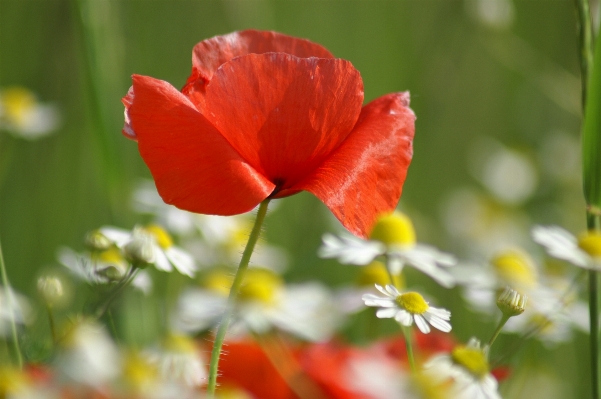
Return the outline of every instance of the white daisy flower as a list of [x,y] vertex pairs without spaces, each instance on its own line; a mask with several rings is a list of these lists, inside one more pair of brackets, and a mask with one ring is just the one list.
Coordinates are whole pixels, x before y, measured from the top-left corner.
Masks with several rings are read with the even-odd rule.
[[394,318],[396,321],[405,326],[411,326],[414,322],[420,331],[425,334],[430,332],[430,325],[439,330],[445,332],[451,332],[451,326],[449,322],[451,314],[449,310],[431,307],[425,300],[422,295],[416,292],[412,292],[400,293],[393,285],[386,285],[385,288],[376,284],[376,288],[385,296],[381,297],[371,294],[366,294],[362,297],[366,305],[380,308],[376,313],[377,318]]
[[409,265],[426,274],[446,288],[454,286],[454,280],[452,276],[446,269],[456,263],[455,256],[442,252],[431,246],[416,243],[415,231],[410,219],[405,215],[399,212],[395,212],[379,219],[370,236],[370,240],[364,240],[351,236],[336,236],[329,234],[324,235],[323,244],[318,251],[318,255],[323,258],[337,258],[341,263],[359,265],[367,265],[380,255],[386,255],[389,259],[389,265],[393,274],[397,274],[401,272],[404,265]]
[[433,356],[424,366],[426,375],[442,383],[448,383],[451,394],[455,397],[465,399],[501,399],[498,389],[498,384],[495,378],[490,373],[490,366],[487,359],[486,351],[480,347],[480,343],[476,339],[472,338],[466,346],[456,346],[450,354]]
[[99,231],[112,241],[120,248],[124,248],[131,242],[142,236],[146,236],[152,240],[154,252],[154,264],[157,269],[168,272],[172,271],[174,266],[180,273],[193,277],[197,269],[195,262],[192,256],[182,249],[174,245],[173,240],[169,234],[161,227],[157,225],[149,225],[144,227],[136,227],[132,232],[110,226],[102,227]]
[[54,105],[42,104],[38,102],[34,93],[27,89],[22,87],[10,87],[0,91],[0,128],[6,129],[15,136],[29,140],[34,140],[52,133],[58,127],[60,120],[60,116],[57,109]]
[[556,226],[535,226],[532,230],[532,236],[534,241],[543,246],[549,255],[558,259],[564,260],[576,266],[587,269],[601,269],[601,234],[593,231],[586,232],[578,238],[573,235],[563,228]]
[[60,341],[61,349],[56,359],[57,367],[64,376],[75,382],[96,387],[100,387],[120,375],[121,357],[118,349],[103,326],[91,321],[77,321]]
[[169,334],[160,347],[147,352],[146,355],[150,363],[156,365],[162,378],[167,381],[182,383],[186,386],[191,387],[197,387],[202,385],[206,382],[207,374],[205,367],[205,360],[201,357],[200,352],[193,340],[184,335],[178,334]]
[[0,337],[10,337],[13,320],[17,324],[21,325],[29,323],[32,319],[33,314],[28,300],[22,295],[16,292],[11,287],[7,290],[0,286]]
[[[238,296],[235,313],[228,334],[236,336],[249,330],[261,334],[275,327],[310,341],[324,341],[330,338],[341,322],[341,316],[337,309],[336,302],[326,287],[315,283],[301,284],[286,286],[281,278],[269,269],[253,268],[248,270]],[[227,304],[227,297],[232,280],[231,274],[215,273],[205,281],[206,289],[190,289],[184,292],[180,298],[172,322],[173,329],[190,333],[205,330],[214,326],[219,322]]]

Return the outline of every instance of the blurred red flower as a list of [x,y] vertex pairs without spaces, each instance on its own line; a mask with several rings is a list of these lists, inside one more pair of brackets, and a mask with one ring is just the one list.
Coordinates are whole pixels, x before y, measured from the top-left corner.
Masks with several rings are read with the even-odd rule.
[[411,158],[415,116],[409,107],[409,93],[394,93],[378,98],[363,107],[363,84],[359,73],[349,61],[335,58],[323,47],[309,41],[271,32],[249,30],[216,37],[200,42],[194,47],[192,73],[181,92],[165,81],[133,74],[133,84],[123,102],[126,108],[123,134],[138,141],[140,152],[154,178],[159,192],[165,202],[189,211],[208,214],[231,215],[249,211],[266,198],[281,198],[305,190],[314,194],[324,203],[350,232],[365,237],[370,231],[378,215],[393,210],[398,202]]

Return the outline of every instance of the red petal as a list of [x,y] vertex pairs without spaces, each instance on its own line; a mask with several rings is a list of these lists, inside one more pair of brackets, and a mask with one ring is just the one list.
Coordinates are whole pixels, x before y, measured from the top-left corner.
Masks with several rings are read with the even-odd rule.
[[192,73],[182,91],[186,95],[192,99],[199,109],[203,110],[205,102],[204,98],[206,85],[211,79],[216,70],[223,64],[234,58],[252,53],[259,54],[270,52],[280,52],[303,58],[313,57],[324,58],[333,58],[332,54],[322,46],[307,40],[293,37],[272,31],[247,30],[214,37],[203,41],[194,46],[192,59],[193,65]]
[[167,82],[144,76],[133,75],[133,102],[129,109],[131,124],[138,138],[139,149],[155,180],[159,193],[165,202],[192,212],[223,215],[230,215],[249,211],[273,191],[274,186],[244,161],[211,124],[198,111],[188,99]]
[[233,59],[217,70],[206,91],[207,105],[205,115],[245,160],[260,173],[282,188],[287,188],[305,178],[329,156],[345,139],[351,131],[360,113],[363,99],[363,85],[359,72],[347,61],[338,59],[301,58],[279,53],[253,54]]
[[412,147],[415,115],[409,107],[409,93],[395,93],[378,98],[364,107],[353,131],[344,142],[315,172],[312,176],[292,188],[310,191],[324,202],[345,227],[353,234],[367,238],[378,215],[391,211],[396,207],[413,153]]

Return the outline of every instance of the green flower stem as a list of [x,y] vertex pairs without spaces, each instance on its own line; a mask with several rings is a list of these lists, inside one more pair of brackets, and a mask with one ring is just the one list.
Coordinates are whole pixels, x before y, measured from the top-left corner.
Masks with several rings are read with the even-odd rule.
[[117,298],[120,294],[133,280],[139,269],[135,267],[131,267],[128,273],[117,285],[109,295],[107,300],[97,309],[96,314],[96,318],[100,319],[108,310],[113,301]]
[[17,364],[19,368],[23,368],[23,359],[19,344],[15,317],[14,312],[14,301],[13,294],[8,278],[2,252],[1,243],[0,245],[0,269],[2,284],[6,293],[10,317],[12,341],[14,352],[17,358]]
[[48,303],[46,303],[46,309],[48,317],[49,325],[51,333],[52,341],[53,345],[57,345],[57,337],[54,319],[52,308],[52,306]]
[[587,88],[593,66],[593,56],[594,52],[593,37],[593,32],[589,4],[589,0],[575,0],[575,3],[577,11],[577,25],[579,33],[579,38],[580,52],[579,56],[580,60],[582,96],[582,102],[583,108],[586,103],[587,97]]
[[218,364],[220,359],[221,351],[230,320],[234,311],[235,304],[239,290],[244,278],[245,273],[248,267],[250,259],[260,235],[262,225],[264,221],[270,199],[266,199],[260,204],[253,228],[239,264],[228,298],[228,303],[227,308],[223,316],[215,337],[215,342],[212,351],[210,364],[207,391],[210,397],[214,397],[218,370]]
[[416,367],[414,354],[413,349],[413,345],[412,332],[411,327],[401,326],[402,332],[403,332],[407,355],[411,371],[414,373],[416,372]]
[[502,329],[511,316],[512,315],[503,314],[503,315],[489,342],[488,346],[491,347]]

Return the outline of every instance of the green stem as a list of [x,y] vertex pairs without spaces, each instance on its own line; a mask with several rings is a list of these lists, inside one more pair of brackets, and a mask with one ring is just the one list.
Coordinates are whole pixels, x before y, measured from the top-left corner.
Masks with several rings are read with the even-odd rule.
[[0,246],[0,271],[2,280],[2,284],[4,288],[6,295],[7,299],[11,325],[12,342],[14,351],[17,358],[17,363],[19,368],[23,368],[23,359],[19,344],[15,317],[14,312],[14,299],[13,294],[8,278],[2,252],[1,243]]
[[411,371],[414,373],[416,372],[416,367],[414,354],[413,349],[413,341],[411,333],[411,327],[401,326],[404,337],[407,355]]
[[579,36],[579,52],[581,75],[582,99],[582,106],[584,111],[587,97],[587,89],[590,76],[593,66],[593,57],[594,53],[593,34],[590,11],[588,0],[575,0],[577,13],[577,25]]
[[115,289],[110,293],[108,298],[105,303],[98,308],[96,312],[96,318],[100,319],[108,310],[113,302],[123,290],[126,287],[132,282],[139,269],[134,267],[131,267],[127,275],[120,281]]
[[[593,59],[594,52],[593,41],[593,33],[589,5],[588,0],[575,0],[577,15],[577,25],[579,33],[579,53],[581,73],[582,101],[583,116],[585,112],[587,100],[587,90],[593,66]],[[601,390],[600,385],[601,379],[599,374],[601,367],[599,349],[599,286],[598,275],[596,271],[589,270],[589,308],[590,330],[591,372],[592,396],[593,399],[600,399]],[[597,216],[587,213],[587,228],[590,230],[599,230],[599,220]],[[587,182],[585,177],[585,187]]]
[[270,199],[266,199],[260,205],[253,228],[239,264],[228,298],[228,305],[217,331],[210,361],[207,391],[210,397],[214,397],[219,363],[221,351],[230,320],[234,311],[236,299],[252,254],[261,232],[261,227],[264,221]]
[[52,306],[50,304],[46,303],[46,308],[48,316],[49,324],[51,332],[52,340],[53,345],[56,346],[57,342],[57,336],[56,332],[54,319],[52,310]]
[[509,315],[503,314],[503,315],[489,342],[488,346],[491,347],[502,329],[511,316]]

